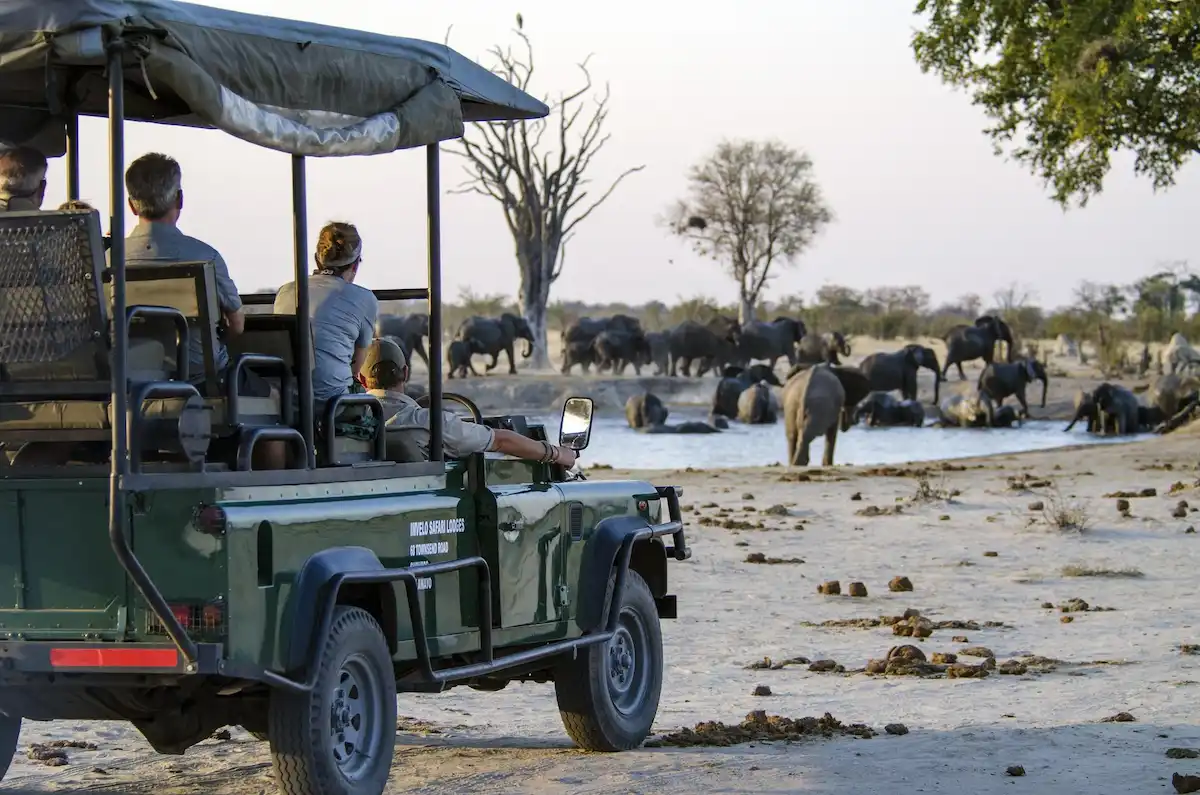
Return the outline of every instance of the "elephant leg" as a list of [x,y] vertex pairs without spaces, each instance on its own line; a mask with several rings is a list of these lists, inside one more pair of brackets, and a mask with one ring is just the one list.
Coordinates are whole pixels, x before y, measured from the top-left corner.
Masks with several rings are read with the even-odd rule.
[[967,380],[961,361],[957,361],[959,362],[955,362],[958,372],[960,376],[960,380],[965,381]]
[[491,355],[492,359],[491,363],[485,366],[485,370],[489,372],[493,370],[497,367],[499,358],[499,352],[498,352]]
[[423,361],[428,370],[429,365],[429,358],[422,341],[418,339],[414,347],[414,351]]
[[691,368],[692,360],[689,358],[682,358],[680,369],[684,377],[691,377]]
[[822,465],[826,467],[834,466],[834,454],[838,432],[838,426],[835,420],[834,426],[825,434],[825,445],[823,454]]
[[517,371],[515,367],[513,348],[510,343],[505,349],[506,354],[509,362],[509,375],[516,375]]
[[1024,389],[1019,389],[1015,395],[1021,406],[1021,416],[1028,418],[1029,416],[1029,409]]
[[810,449],[811,441],[807,429],[802,432],[792,463],[796,466],[808,466],[810,459]]

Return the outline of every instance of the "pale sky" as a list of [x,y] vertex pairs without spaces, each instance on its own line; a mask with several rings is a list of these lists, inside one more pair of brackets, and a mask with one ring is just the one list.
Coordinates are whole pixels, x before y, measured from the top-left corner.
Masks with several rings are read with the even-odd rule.
[[[812,292],[824,282],[860,287],[921,283],[939,302],[969,291],[984,295],[1014,280],[1032,285],[1045,306],[1067,302],[1078,280],[1130,282],[1163,261],[1199,260],[1193,224],[1200,199],[1200,175],[1190,166],[1172,191],[1158,195],[1131,174],[1128,158],[1119,158],[1102,194],[1085,209],[1064,212],[1051,202],[1039,180],[1019,165],[993,155],[979,110],[914,65],[909,45],[915,0],[748,0],[736,5],[612,0],[599,5],[528,0],[444,0],[437,2],[274,0],[208,0],[215,5],[441,42],[452,24],[451,46],[483,63],[490,45],[508,41],[518,10],[537,49],[539,94],[573,88],[578,76],[573,64],[590,53],[594,79],[611,84],[610,142],[593,169],[597,189],[628,165],[646,165],[578,229],[551,299],[667,301],[704,295],[732,303],[737,290],[718,264],[698,257],[656,225],[655,218],[685,190],[686,170],[724,138],[777,139],[808,152],[837,219],[807,253],[769,287],[768,297]],[[187,200],[181,228],[219,248],[243,293],[289,281],[292,267],[289,158],[214,132],[131,124],[126,148],[130,159],[151,149],[171,153],[182,162]],[[310,241],[326,220],[352,220],[366,238],[361,283],[376,288],[425,285],[424,153],[420,150],[375,157],[309,161]],[[481,196],[446,195],[443,200],[444,294],[452,299],[464,284],[479,293],[517,294],[513,245],[497,205]],[[107,158],[103,121],[84,120],[83,196],[107,213]],[[51,172],[51,207],[65,197],[64,168],[57,162]],[[450,189],[461,179],[456,158],[443,155],[443,186]]]

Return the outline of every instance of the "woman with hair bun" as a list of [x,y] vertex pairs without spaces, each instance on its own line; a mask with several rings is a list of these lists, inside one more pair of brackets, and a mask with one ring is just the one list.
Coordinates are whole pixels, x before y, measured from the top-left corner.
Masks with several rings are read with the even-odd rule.
[[[316,247],[316,268],[309,280],[310,309],[315,357],[313,380],[314,401],[319,411],[332,398],[346,393],[363,391],[358,376],[374,338],[374,329],[378,313],[378,301],[371,291],[354,284],[362,259],[363,242],[356,228],[350,223],[334,222],[326,225],[319,234]],[[296,284],[292,282],[282,287],[277,294],[273,311],[277,314],[294,314],[296,310]]]

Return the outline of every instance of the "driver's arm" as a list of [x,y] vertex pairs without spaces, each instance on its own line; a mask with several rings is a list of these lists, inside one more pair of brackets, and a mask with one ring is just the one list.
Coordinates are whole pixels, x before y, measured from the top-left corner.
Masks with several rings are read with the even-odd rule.
[[[545,449],[543,443],[512,431],[497,428],[494,432],[494,437],[491,451],[502,453],[526,460],[539,461],[545,456]],[[569,468],[573,466],[577,455],[568,448],[551,445],[554,452],[553,463]]]

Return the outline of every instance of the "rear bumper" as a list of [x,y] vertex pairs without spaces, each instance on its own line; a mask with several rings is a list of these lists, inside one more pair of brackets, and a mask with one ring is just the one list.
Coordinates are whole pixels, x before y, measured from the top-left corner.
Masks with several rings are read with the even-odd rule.
[[126,643],[79,643],[44,641],[2,641],[0,645],[0,684],[11,683],[28,674],[115,674],[170,675],[220,674],[223,670],[223,644],[197,644],[198,655],[195,664],[188,665],[177,648],[170,644]]

